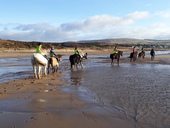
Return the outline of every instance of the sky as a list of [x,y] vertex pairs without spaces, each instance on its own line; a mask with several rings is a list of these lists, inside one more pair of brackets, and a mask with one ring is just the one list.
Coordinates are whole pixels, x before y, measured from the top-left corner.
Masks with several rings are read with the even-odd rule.
[[23,41],[30,41],[53,42],[78,41],[83,40],[92,40],[105,39],[124,38],[147,39],[166,40],[170,39],[170,0],[0,0],[0,39],[16,40]]

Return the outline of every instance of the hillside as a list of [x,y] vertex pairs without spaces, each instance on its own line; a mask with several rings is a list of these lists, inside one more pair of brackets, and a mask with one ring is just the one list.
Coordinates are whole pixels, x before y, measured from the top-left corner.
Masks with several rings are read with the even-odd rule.
[[[76,46],[80,47],[81,48],[97,49],[106,48],[112,48],[116,45],[123,47],[131,47],[137,45],[135,46],[152,47],[160,47],[160,44],[162,48],[163,47],[169,48],[170,46],[170,40],[154,40],[144,39],[146,40],[139,39],[135,39],[122,38],[118,39],[112,39],[94,40],[87,40],[75,42],[61,42],[63,43],[55,42],[50,42],[48,43],[44,42],[40,42],[43,43],[43,48],[45,49],[49,49],[50,47],[54,47],[59,49],[68,48],[72,48]],[[27,42],[23,41],[7,40],[0,39],[0,48],[3,49],[12,49],[16,50],[23,49],[32,49],[36,47],[39,42]]]

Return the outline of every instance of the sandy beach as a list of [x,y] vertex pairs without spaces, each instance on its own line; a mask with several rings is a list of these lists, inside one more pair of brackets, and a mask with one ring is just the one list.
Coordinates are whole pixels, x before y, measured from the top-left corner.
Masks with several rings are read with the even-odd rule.
[[[35,128],[39,127],[44,128],[137,128],[141,128],[144,126],[139,123],[139,125],[134,124],[137,119],[123,112],[119,109],[105,106],[104,107],[98,102],[94,100],[88,99],[84,100],[74,93],[70,92],[66,92],[62,90],[67,82],[64,77],[61,70],[54,74],[50,74],[46,77],[43,77],[41,80],[35,79],[32,76],[28,78],[19,80],[14,80],[4,83],[0,84],[0,98],[1,102],[0,119],[0,127],[5,128]],[[150,56],[148,56],[144,59],[139,59],[135,62],[131,62],[126,58],[121,59],[120,64],[124,63],[145,64],[154,64],[169,65],[170,63],[169,59],[170,57],[169,55],[160,55],[156,57],[154,61],[150,61]],[[1,51],[0,58],[23,57],[29,57],[33,52],[11,51],[7,51],[2,53]],[[105,51],[88,51],[88,55],[99,54],[110,54],[109,50]],[[65,55],[69,55],[73,52],[68,50],[69,51],[59,51],[59,54]],[[105,59],[101,62],[105,64],[110,64],[110,59]],[[63,66],[63,70],[68,70],[68,66]],[[95,81],[87,80],[87,82],[95,84]],[[165,126],[169,127],[170,125],[165,120]],[[84,71],[82,76],[86,76],[85,79],[89,77],[86,75]],[[75,74],[71,72],[72,78]],[[84,84],[88,84],[85,81]],[[91,78],[94,76],[92,74]],[[167,91],[170,89],[168,87]],[[71,86],[66,88],[73,87]]]

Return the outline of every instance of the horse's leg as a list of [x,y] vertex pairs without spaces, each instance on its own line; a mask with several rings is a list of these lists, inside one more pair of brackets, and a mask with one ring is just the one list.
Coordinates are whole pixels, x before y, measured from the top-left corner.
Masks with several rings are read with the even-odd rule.
[[136,57],[133,57],[133,61],[136,61]]
[[84,67],[82,62],[80,62],[81,68],[83,68]]
[[154,60],[155,56],[154,55],[152,60]]
[[71,65],[72,70],[75,66],[76,65]]
[[130,61],[132,61],[133,57],[133,53],[131,53],[130,56]]
[[54,67],[51,63],[51,70],[53,74],[55,71],[55,65]]
[[114,65],[113,60],[113,58],[111,58],[111,65]]
[[74,68],[74,64],[71,63],[70,66],[72,70]]
[[47,76],[47,63],[44,67],[44,75]]
[[119,56],[117,59],[117,64],[119,64]]
[[145,56],[146,55],[143,55],[143,60]]
[[56,66],[55,72],[57,72],[59,68],[59,66]]
[[37,78],[37,74],[36,67],[35,65],[33,66],[34,78]]
[[57,62],[56,66],[56,70],[55,71],[57,72],[59,68],[59,63]]
[[114,57],[112,60],[112,65],[114,65]]
[[78,68],[78,63],[75,63],[75,66],[77,70]]
[[41,79],[41,75],[42,71],[41,70],[41,66],[38,66],[38,79]]
[[50,72],[50,64],[48,62],[48,68],[47,69],[49,75]]

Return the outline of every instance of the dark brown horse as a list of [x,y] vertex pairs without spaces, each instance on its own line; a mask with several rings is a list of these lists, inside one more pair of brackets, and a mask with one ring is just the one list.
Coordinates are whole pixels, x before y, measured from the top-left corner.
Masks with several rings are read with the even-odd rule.
[[130,61],[133,61],[131,60],[135,61],[137,58],[137,52],[133,52],[135,53],[131,53],[130,56]]
[[117,59],[117,64],[119,64],[120,56],[123,56],[123,51],[118,51],[118,53],[116,53],[110,54],[111,61],[111,65],[114,65],[114,59]]
[[141,58],[141,56],[144,60],[145,54],[145,52],[141,52],[138,54],[138,58]]
[[71,68],[72,70],[74,67],[75,65],[77,69],[79,64],[83,69],[82,59],[80,55],[78,54],[72,54],[74,55],[70,55],[69,60],[70,60]]

